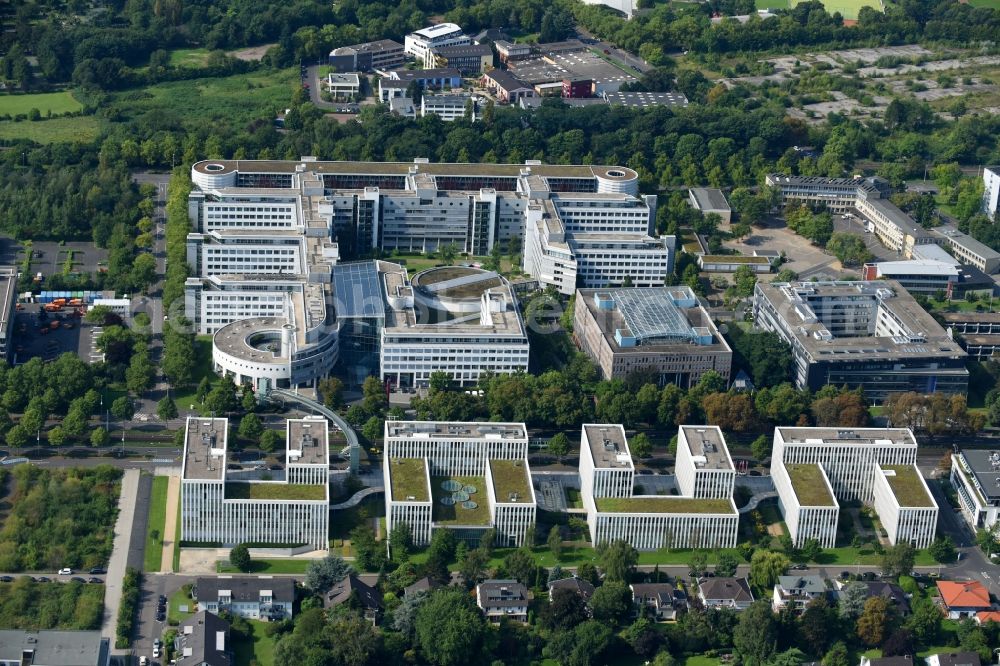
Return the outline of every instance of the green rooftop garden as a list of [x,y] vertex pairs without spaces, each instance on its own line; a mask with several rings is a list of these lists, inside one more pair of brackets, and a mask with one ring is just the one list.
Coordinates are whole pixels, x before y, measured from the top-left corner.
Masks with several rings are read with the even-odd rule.
[[[444,525],[489,525],[490,521],[489,503],[486,490],[484,477],[469,477],[459,476],[453,477],[435,476],[430,478],[433,501],[432,522]],[[473,486],[477,492],[469,494],[469,501],[475,503],[475,508],[466,508],[461,501],[448,505],[442,503],[441,499],[445,497],[451,497],[455,491],[447,490],[441,485],[448,481],[452,481],[464,488],[466,486]]]
[[929,507],[933,506],[931,499],[926,491],[915,467],[908,465],[883,465],[882,470],[887,471],[892,471],[895,475],[889,475],[885,477],[892,491],[901,507]]
[[231,482],[226,484],[225,493],[225,499],[285,500],[324,500],[326,496],[326,487],[322,485],[313,485],[272,482],[257,482],[253,483],[241,482]]
[[520,460],[489,460],[494,486],[494,491],[498,502],[509,502],[512,493],[516,493],[520,502],[529,502],[531,494],[529,477],[525,462]]
[[646,513],[709,514],[730,514],[735,513],[729,499],[701,499],[670,496],[634,496],[629,498],[595,498],[596,505],[599,512],[610,513]]
[[427,488],[427,473],[424,459],[408,458],[393,458],[390,463],[389,468],[392,496],[394,501],[405,501],[409,498],[414,498],[410,501],[425,502],[429,500]]
[[836,506],[835,501],[827,486],[820,468],[818,464],[790,464],[785,467],[800,506]]

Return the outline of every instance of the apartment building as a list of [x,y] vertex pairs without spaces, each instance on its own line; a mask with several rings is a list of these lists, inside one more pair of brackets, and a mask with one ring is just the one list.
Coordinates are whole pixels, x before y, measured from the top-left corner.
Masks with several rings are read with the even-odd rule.
[[453,23],[439,23],[406,35],[404,42],[404,52],[408,55],[412,56],[426,66],[433,66],[434,60],[433,49],[453,46],[468,45],[472,43],[471,38],[463,33],[462,28]]
[[515,580],[502,580],[495,579],[483,581],[476,586],[476,602],[490,623],[498,623],[505,619],[524,623],[528,623],[528,608],[530,604],[531,595],[526,586]]
[[797,387],[816,390],[826,385],[862,387],[868,399],[882,401],[889,393],[913,391],[921,393],[966,393],[969,374],[965,367],[967,352],[897,283],[889,279],[880,281],[764,283],[756,284],[753,305],[755,327],[775,333],[791,346],[795,365],[793,372]]
[[329,53],[329,64],[336,72],[369,72],[377,70],[388,70],[403,66],[405,59],[404,46],[392,40],[385,39],[337,48]]
[[316,470],[329,465],[328,425],[325,419],[313,417],[291,420],[286,426],[286,469],[273,480],[254,478],[247,473],[227,471],[228,419],[187,417],[181,483],[181,526],[185,539],[231,546],[242,543],[267,543],[305,546],[313,550],[326,550],[329,545],[329,506],[328,473],[321,474]]
[[[592,541],[596,545],[620,539],[627,541],[638,550],[654,550],[665,547],[680,548],[714,548],[733,547],[736,543],[738,515],[731,495],[723,498],[690,496],[634,495],[634,467],[623,427],[615,424],[584,424],[582,428],[580,463],[581,493]],[[714,495],[719,487],[714,483],[689,484],[700,492]],[[701,436],[695,427],[688,435],[695,439]],[[707,434],[709,427],[701,427]]]
[[262,620],[283,620],[292,618],[295,595],[295,581],[286,577],[213,576],[197,578],[192,590],[192,594],[197,603],[198,612],[205,612],[217,615],[223,610],[247,619]]
[[435,529],[452,529],[459,539],[475,544],[489,528],[495,530],[497,546],[523,546],[527,530],[534,525],[537,504],[527,460],[527,430],[522,423],[485,423],[388,421],[385,425],[383,468],[385,487],[387,531],[400,522],[408,524],[414,544],[423,545],[429,544]]
[[874,508],[892,544],[907,542],[918,548],[927,547],[934,538],[938,508],[916,466],[917,443],[909,429],[893,428],[839,429],[835,428],[777,427],[772,452],[771,472],[783,514],[794,544],[800,546],[809,539],[817,539],[826,548],[835,546],[839,500],[862,502]]
[[984,529],[992,529],[1000,520],[1000,465],[1000,449],[979,449],[963,448],[952,456],[950,482],[956,491],[961,509],[961,515],[973,530]]
[[732,351],[691,289],[685,286],[665,287],[602,289],[580,289],[576,291],[573,336],[579,347],[597,364],[604,379],[623,378],[636,371],[655,371],[661,384],[672,383],[684,388],[696,385],[703,374],[711,370],[717,372],[728,380],[731,372]]

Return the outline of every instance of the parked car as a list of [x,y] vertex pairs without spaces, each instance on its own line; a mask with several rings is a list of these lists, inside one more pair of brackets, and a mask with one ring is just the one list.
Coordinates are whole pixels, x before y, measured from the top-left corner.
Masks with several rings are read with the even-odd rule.
[[74,582],[82,583],[86,583],[86,580],[81,577],[75,576],[70,579]]
[[59,575],[72,575],[74,571],[70,568],[66,567],[61,569],[58,572]]
[[5,576],[0,577],[0,582],[9,583],[14,581],[14,577],[7,575],[3,575]]
[[106,570],[100,567],[95,567],[90,569],[89,573],[93,575],[102,574],[107,574]]
[[804,564],[797,564],[793,566],[790,568],[793,570],[806,570],[809,568],[808,565]]
[[850,575],[851,574],[847,571],[842,571],[840,574],[839,578],[843,580],[849,579]]
[[51,579],[45,576],[38,576],[40,577],[35,577],[34,580],[36,582],[46,583],[50,582]]
[[95,584],[102,584],[103,580],[100,578],[94,577],[92,577],[88,579],[88,583]]
[[158,601],[162,604],[165,604],[167,601],[167,597],[164,595],[159,595]]

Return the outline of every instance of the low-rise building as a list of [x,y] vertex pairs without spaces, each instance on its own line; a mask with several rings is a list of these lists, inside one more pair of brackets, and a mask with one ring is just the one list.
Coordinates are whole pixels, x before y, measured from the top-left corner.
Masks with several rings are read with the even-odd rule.
[[467,114],[470,121],[474,121],[476,117],[476,102],[470,94],[428,94],[421,97],[421,116],[426,116],[430,114],[436,115],[445,121],[452,121],[465,118]]
[[332,98],[336,101],[353,101],[360,93],[361,86],[359,74],[352,72],[346,72],[342,73],[334,72],[330,72],[327,78],[327,86]]
[[528,608],[530,601],[530,593],[524,585],[515,580],[495,580],[485,580],[476,586],[476,599],[477,605],[484,613],[489,622],[498,623],[504,619],[525,623],[528,621]]
[[373,624],[377,623],[384,609],[382,594],[374,587],[361,580],[358,575],[352,572],[332,587],[325,595],[324,604],[328,609],[347,603],[361,610],[366,619],[370,620]]
[[946,225],[934,229],[933,232],[937,242],[948,247],[952,254],[964,264],[974,266],[985,273],[992,275],[1000,272],[1000,253],[969,235],[962,232],[950,225]]
[[403,97],[407,95],[407,91],[411,85],[415,84],[423,90],[447,90],[462,87],[461,74],[456,68],[431,68],[420,70],[392,70],[379,79],[379,100],[384,103],[388,103],[394,97]]
[[263,620],[280,620],[292,618],[295,595],[295,584],[292,579],[283,577],[216,576],[218,577],[198,577],[191,592],[197,603],[197,610],[215,614],[225,611],[248,619]]
[[49,630],[36,631],[14,630],[0,630],[0,663],[13,666],[109,666],[111,662],[111,649],[110,640],[101,636],[101,631],[71,631]]
[[641,615],[644,609],[648,609],[651,614],[659,621],[672,621],[676,619],[678,612],[687,607],[686,598],[683,593],[670,584],[664,583],[636,583],[629,586],[632,592],[633,604],[637,613]]
[[937,581],[936,585],[942,607],[949,619],[957,620],[975,617],[978,612],[992,610],[989,590],[978,581]]
[[406,118],[413,119],[417,119],[417,107],[415,107],[413,99],[409,97],[393,97],[388,101],[389,105],[390,113]]
[[747,609],[754,601],[747,578],[720,577],[700,579],[698,586],[698,597],[705,608],[727,608],[738,611]]
[[889,581],[847,581],[836,580],[835,585],[835,597],[841,599],[846,594],[845,590],[854,587],[864,588],[866,598],[877,597],[886,599],[899,617],[907,617],[911,611],[909,599],[904,591],[896,584]]
[[405,58],[403,45],[389,39],[372,41],[333,49],[329,55],[329,64],[336,72],[368,72],[376,70],[387,70],[402,66]]
[[439,23],[406,35],[404,42],[404,52],[427,66],[434,61],[433,49],[451,46],[471,44],[472,40],[463,32],[462,28],[453,23]]
[[704,272],[717,273],[734,273],[742,267],[749,267],[754,273],[763,274],[771,273],[772,261],[768,257],[758,256],[728,255],[706,255],[698,255],[699,268]]
[[430,49],[433,56],[433,67],[445,68],[445,67],[458,69],[465,76],[479,76],[493,65],[493,49],[487,44],[471,44],[437,47]]
[[494,69],[483,75],[481,82],[484,87],[495,96],[498,102],[505,104],[516,104],[522,97],[534,97],[536,93],[534,88],[529,84],[521,80],[506,70]]
[[810,602],[815,599],[828,596],[828,590],[825,579],[818,575],[790,576],[786,575],[778,577],[778,582],[774,585],[772,599],[772,610],[777,613],[789,606],[798,613],[803,612]]
[[666,107],[686,107],[690,103],[684,93],[674,92],[604,92],[603,99],[611,106],[623,106],[635,108]]
[[956,491],[962,516],[973,530],[993,528],[1000,519],[1000,484],[997,480],[1000,476],[1000,449],[978,449],[964,448],[952,456],[950,480]]
[[714,214],[719,215],[725,225],[731,223],[732,210],[724,194],[720,189],[712,188],[691,188],[688,190],[689,202],[693,208],[704,214]]
[[661,384],[672,383],[682,388],[694,386],[707,371],[715,371],[728,380],[731,371],[732,351],[689,286],[666,287],[603,289],[581,289],[576,291],[574,318],[574,339],[580,347],[598,366],[604,379],[623,378],[636,371],[655,371]]
[[174,642],[174,647],[176,658],[175,666],[231,666],[233,659],[233,652],[230,640],[230,624],[215,614],[205,611],[200,611],[179,624]]
[[885,657],[870,657],[862,655],[860,662],[860,666],[914,666],[914,662],[912,656],[908,655]]
[[497,51],[501,63],[506,64],[509,62],[519,60],[530,58],[533,53],[533,48],[530,44],[516,43],[505,40],[497,40],[493,44]]
[[863,266],[862,279],[867,280],[890,279],[897,282],[910,293],[933,294],[940,291],[944,293],[947,298],[951,298],[955,287],[959,281],[960,271],[958,266],[949,262],[930,260],[904,260],[886,262],[868,263]]
[[926,666],[981,666],[981,660],[979,654],[975,652],[951,652],[945,653],[943,652],[931,655],[925,659]]
[[573,576],[548,582],[548,595],[550,602],[557,591],[562,590],[568,590],[577,595],[586,603],[588,604],[595,591],[595,587],[588,581]]
[[0,266],[0,356],[9,362],[12,356],[13,347],[12,342],[12,333],[15,316],[15,305],[17,294],[17,271],[15,267],[7,266]]

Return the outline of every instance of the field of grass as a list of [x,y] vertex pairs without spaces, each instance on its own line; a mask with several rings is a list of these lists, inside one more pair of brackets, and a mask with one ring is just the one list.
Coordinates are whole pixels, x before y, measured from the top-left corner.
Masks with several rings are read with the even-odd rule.
[[99,130],[98,120],[92,116],[79,116],[75,117],[56,118],[32,122],[28,121],[6,121],[0,122],[0,140],[9,140],[26,139],[41,144],[83,142],[90,143],[97,137]]
[[[168,600],[168,605],[167,620],[170,625],[175,625],[193,615],[196,608],[196,604],[182,588],[174,593]],[[180,610],[180,606],[186,606],[189,611],[183,612]]]
[[0,115],[8,114],[14,116],[21,114],[28,114],[31,109],[38,109],[43,116],[50,112],[55,116],[82,110],[83,105],[75,99],[69,91],[62,92],[27,94],[10,94],[0,95]]
[[[304,574],[311,560],[305,559],[253,559],[249,573],[264,574]],[[219,561],[217,564],[217,572],[225,574],[241,573],[227,561]]]
[[267,635],[267,623],[255,620],[247,620],[252,629],[252,639],[248,640],[242,637],[233,641],[233,654],[235,666],[250,666],[251,663],[255,663],[259,666],[273,666],[274,656],[275,637]]
[[205,66],[208,60],[209,52],[207,49],[199,48],[197,49],[178,49],[170,52],[170,65],[174,67],[186,67],[199,68]]
[[968,4],[969,4],[975,7],[983,7],[996,9],[1000,10],[1000,0],[968,0]]
[[[882,11],[880,0],[824,0],[823,4],[829,13],[839,12],[846,19],[857,19],[860,9],[866,5]],[[803,0],[755,0],[757,9],[787,9]],[[987,2],[1000,3],[1000,0],[981,0]]]
[[163,537],[166,519],[166,500],[169,478],[165,476],[158,476],[153,479],[147,524],[147,530],[143,570],[147,572],[155,572],[160,570],[163,546]]

